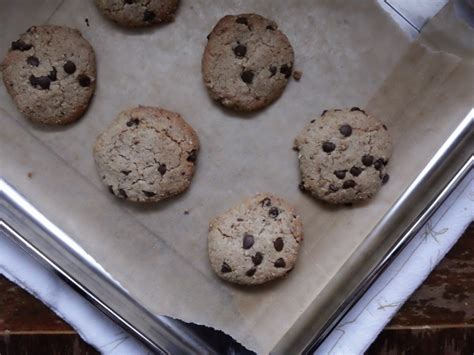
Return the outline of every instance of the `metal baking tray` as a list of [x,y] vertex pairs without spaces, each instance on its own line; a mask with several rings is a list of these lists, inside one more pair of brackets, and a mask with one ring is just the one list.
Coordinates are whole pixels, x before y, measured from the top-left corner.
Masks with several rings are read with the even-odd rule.
[[[181,321],[152,314],[134,299],[122,288],[73,239],[52,223],[41,212],[41,206],[32,206],[15,187],[15,181],[0,180],[0,236],[11,239],[63,279],[113,320],[139,339],[154,352],[174,354],[202,353],[215,354],[219,353],[215,345],[193,327]],[[312,310],[310,306],[304,317],[300,317],[271,353],[312,353],[396,256],[404,247],[462,179],[474,166],[474,109],[463,120],[418,176],[379,222],[363,243],[369,243],[374,240],[382,240],[377,257],[371,258],[355,269],[350,260],[345,263],[353,269],[353,278],[330,302]],[[339,282],[337,275],[332,282]]]

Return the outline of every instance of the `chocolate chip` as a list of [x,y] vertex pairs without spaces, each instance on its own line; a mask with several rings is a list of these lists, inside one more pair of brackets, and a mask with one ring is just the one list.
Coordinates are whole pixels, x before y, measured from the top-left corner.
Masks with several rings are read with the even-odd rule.
[[276,239],[273,244],[274,244],[274,246],[275,250],[279,252],[283,249],[284,245],[283,239],[280,237]]
[[245,220],[241,218],[237,218],[237,221],[240,222],[244,221]]
[[302,182],[298,185],[299,189],[303,192],[306,192],[306,189],[303,182]]
[[150,22],[154,20],[156,16],[156,15],[153,11],[145,10],[143,17],[143,21],[148,22]]
[[121,170],[121,173],[127,176],[132,172],[129,170]]
[[329,110],[323,110],[322,114],[321,112],[321,117],[325,115],[328,111]]
[[382,184],[386,184],[389,180],[390,176],[387,174],[385,174],[382,178]]
[[145,196],[148,197],[153,197],[157,194],[156,193],[144,190],[142,191]]
[[359,111],[365,114],[367,113],[363,110],[357,107],[353,107],[349,110],[352,112],[355,111]]
[[267,207],[271,206],[271,199],[267,197],[265,198],[261,201],[261,203],[263,207]]
[[387,126],[384,124],[382,125],[385,130],[387,130]]
[[19,39],[19,40],[12,42],[11,47],[12,50],[15,50],[26,51],[32,48],[32,45],[30,44],[25,43],[23,40]]
[[309,122],[312,123],[313,123],[317,120],[314,119]]
[[39,64],[40,63],[38,58],[34,56],[29,56],[27,59],[27,64],[37,67]]
[[246,70],[242,72],[241,77],[241,78],[245,83],[250,84],[252,83],[254,76],[254,74],[252,70]]
[[78,77],[78,79],[80,86],[85,87],[86,87],[90,86],[91,82],[91,80],[87,75],[81,74]]
[[384,160],[381,158],[377,160],[376,160],[374,164],[374,168],[377,170],[381,170],[383,168],[384,164]]
[[248,25],[248,21],[246,17],[239,17],[236,19],[236,23]]
[[331,184],[330,183],[329,188],[332,192],[336,192],[340,189],[338,187],[333,184]]
[[46,76],[35,77],[34,75],[31,75],[29,79],[31,85],[36,88],[40,87],[40,88],[45,90],[50,88],[50,84],[51,80]]
[[360,175],[362,171],[363,170],[355,166],[354,166],[350,169],[350,173],[354,176],[356,177]]
[[350,125],[346,124],[345,124],[341,126],[339,130],[341,134],[345,137],[347,137],[351,136],[352,132],[352,127]]
[[250,269],[246,272],[246,276],[251,277],[256,273],[256,268],[252,268]]
[[53,69],[49,72],[48,77],[51,81],[56,81],[57,79],[57,71],[55,67],[53,65]]
[[108,190],[111,194],[115,195],[115,193],[112,186],[110,185],[108,186]]
[[354,180],[346,180],[343,184],[343,189],[345,189],[352,188],[356,186],[356,184]]
[[281,258],[277,259],[274,263],[274,266],[277,268],[283,268],[287,265],[286,264],[283,258]]
[[274,31],[275,29],[275,27],[271,25],[267,25],[266,28],[268,30]]
[[85,22],[87,27],[89,27],[90,26],[89,19],[87,18],[85,18]]
[[71,61],[67,61],[63,66],[64,71],[68,74],[73,74],[76,70],[76,65]]
[[334,171],[335,176],[340,179],[344,179],[346,175],[346,170],[337,170],[339,171]]
[[124,189],[119,189],[119,196],[124,197],[122,198],[126,198],[128,197]]
[[274,66],[270,66],[269,70],[270,70],[271,75],[270,78],[274,76],[276,74],[277,70],[278,69]]
[[271,207],[269,211],[269,215],[270,217],[275,218],[279,215],[280,212],[278,208],[276,207]]
[[323,142],[322,147],[323,151],[327,153],[329,153],[335,150],[336,147],[334,143],[327,141],[325,142]]
[[130,119],[126,124],[129,128],[130,127],[134,125],[139,125],[140,121],[138,118],[134,118]]
[[167,169],[166,164],[160,164],[158,168],[159,173],[162,175],[164,175],[166,173]]
[[191,162],[195,162],[197,158],[197,151],[195,150],[191,150],[191,151],[188,156],[187,159],[187,161]]
[[252,257],[252,261],[255,266],[257,266],[261,264],[263,260],[263,255],[259,252],[258,252],[253,256]]
[[247,47],[245,45],[239,44],[233,49],[235,55],[238,57],[244,57],[246,55]]
[[292,72],[292,67],[291,65],[283,64],[280,69],[280,73],[284,74],[285,76],[285,78],[289,78],[291,76]]
[[127,4],[133,4],[134,0],[124,0],[124,3]]
[[373,164],[374,158],[372,155],[364,155],[361,160],[364,165],[367,166],[371,166]]
[[250,233],[246,233],[244,234],[243,243],[243,249],[248,249],[252,247],[254,243],[254,239],[253,235],[249,234]]
[[221,268],[221,273],[228,273],[232,271],[231,267],[225,262],[223,262]]

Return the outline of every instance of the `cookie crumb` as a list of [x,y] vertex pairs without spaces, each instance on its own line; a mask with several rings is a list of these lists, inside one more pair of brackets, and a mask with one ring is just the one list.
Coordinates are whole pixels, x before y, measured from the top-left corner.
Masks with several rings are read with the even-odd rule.
[[87,18],[85,18],[85,22],[87,27],[90,27],[89,19]]
[[190,213],[190,211],[188,210],[184,210],[184,215],[189,215]]
[[295,70],[293,73],[293,78],[297,81],[299,81],[301,78],[303,73],[302,72],[302,71]]
[[27,173],[27,177],[31,179],[33,176],[33,171],[32,173],[31,171]]

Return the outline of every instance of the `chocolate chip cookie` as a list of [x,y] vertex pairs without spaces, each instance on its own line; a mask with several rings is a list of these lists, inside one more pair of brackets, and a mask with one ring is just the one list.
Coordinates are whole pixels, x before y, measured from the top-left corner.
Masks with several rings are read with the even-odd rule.
[[120,198],[138,202],[150,202],[159,201],[185,191],[190,184],[194,173],[199,146],[198,136],[192,128],[179,114],[160,108],[139,106],[120,113],[118,117],[104,133],[99,136],[94,147],[94,155],[99,174],[111,193]]
[[302,180],[300,186],[302,190],[307,191],[319,199],[335,204],[351,203],[371,198],[389,178],[387,171],[387,164],[391,155],[392,145],[386,126],[360,108],[355,107],[344,110],[336,109],[322,112],[321,117],[312,120],[295,139],[295,148],[298,152],[299,162]]
[[179,4],[179,0],[95,0],[98,7],[105,16],[118,24],[129,27],[142,27],[157,24],[164,22],[170,22],[174,20],[175,13]]
[[21,113],[34,122],[50,125],[63,125],[74,121],[80,118],[87,108],[95,90],[96,74],[95,52],[88,41],[84,39],[79,31],[71,28],[58,26],[33,26],[25,33],[21,34],[19,39],[13,42],[10,49],[1,65],[4,83],[8,92],[13,99]]
[[294,55],[293,49],[286,35],[278,29],[278,25],[274,22],[256,14],[243,14],[235,16],[228,15],[220,20],[209,35],[202,60],[202,68],[203,78],[211,97],[227,107],[240,111],[252,111],[264,108],[276,100],[283,92],[293,71]]
[[210,262],[214,271],[223,279],[237,284],[250,285],[260,284],[284,276],[294,267],[297,257],[300,244],[303,238],[302,224],[293,207],[283,199],[267,193],[263,193],[247,199],[216,218],[210,224],[210,229],[208,239],[208,250]]

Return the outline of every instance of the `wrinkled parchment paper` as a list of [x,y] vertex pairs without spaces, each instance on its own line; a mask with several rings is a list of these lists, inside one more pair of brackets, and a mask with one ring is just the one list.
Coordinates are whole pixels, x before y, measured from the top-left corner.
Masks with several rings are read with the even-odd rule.
[[[101,18],[92,1],[46,0],[40,2],[1,2],[0,56],[4,55],[10,42],[31,25],[46,23],[67,25],[80,29],[96,50],[98,65],[98,84],[95,97],[85,117],[74,125],[58,129],[34,127],[19,114],[2,85],[0,92],[2,128],[0,132],[0,173],[57,225],[72,237],[141,303],[153,312],[221,329],[249,348],[267,354],[321,291],[402,192],[417,175],[467,112],[466,105],[472,101],[473,70],[457,57],[429,51],[410,42],[374,1],[313,0],[227,1],[183,0],[174,23],[147,30],[124,30]],[[198,131],[202,147],[193,184],[186,194],[155,205],[140,206],[118,200],[110,195],[97,176],[92,155],[92,147],[97,135],[109,125],[119,111],[139,104],[160,106],[179,112]],[[371,202],[352,207],[331,207],[300,193],[296,154],[292,149],[293,139],[303,126],[327,107],[367,107],[388,126],[394,142],[394,154],[389,165],[390,181]],[[224,110],[210,100],[201,79],[200,62],[207,34],[222,15],[254,11],[277,21],[292,43],[296,54],[295,68],[304,71],[300,82],[290,82],[283,96],[267,110],[244,116]],[[271,191],[292,201],[303,218],[305,238],[295,270],[284,280],[255,288],[241,288],[222,282],[212,273],[207,256],[207,226],[209,219],[247,196],[260,191]],[[456,80],[464,80],[463,90],[458,90]]]

